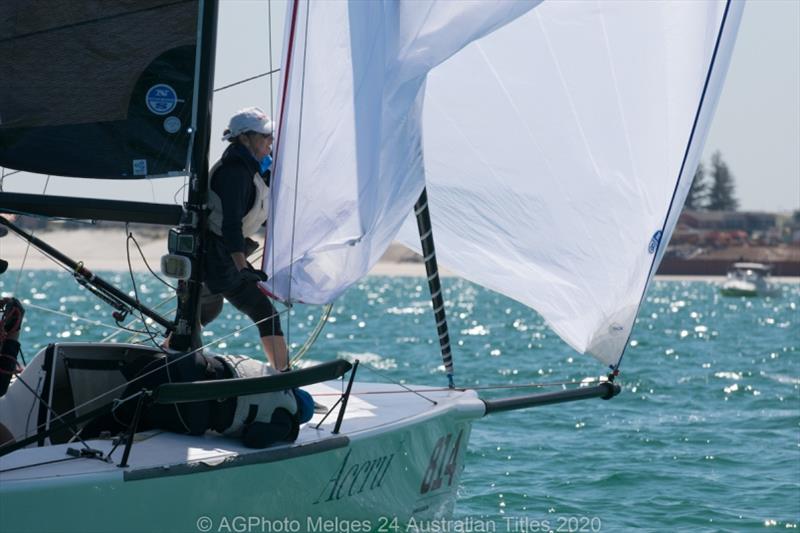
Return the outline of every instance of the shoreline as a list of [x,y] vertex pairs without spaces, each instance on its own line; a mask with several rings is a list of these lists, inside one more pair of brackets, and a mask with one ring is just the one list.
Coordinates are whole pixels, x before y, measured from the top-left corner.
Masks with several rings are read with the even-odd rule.
[[[90,230],[54,230],[38,232],[38,236],[49,244],[57,246],[61,252],[95,272],[106,271],[128,271],[126,244],[126,234],[120,229],[94,229]],[[13,234],[0,238],[0,257],[9,263],[6,277],[13,276],[24,263],[24,270],[60,270],[64,268],[25,241]],[[382,258],[367,275],[372,276],[407,277],[426,277],[425,266],[415,253],[398,244],[393,244]],[[133,231],[134,235],[148,264],[156,272],[160,272],[160,258],[166,251],[165,238]],[[661,281],[701,281],[720,282],[725,276],[699,275],[656,275],[655,279]],[[131,242],[130,249],[131,270],[138,273],[147,272],[147,267],[136,246]],[[800,283],[800,277],[774,277],[770,280],[779,283]],[[441,277],[456,277],[452,272],[440,269]]]

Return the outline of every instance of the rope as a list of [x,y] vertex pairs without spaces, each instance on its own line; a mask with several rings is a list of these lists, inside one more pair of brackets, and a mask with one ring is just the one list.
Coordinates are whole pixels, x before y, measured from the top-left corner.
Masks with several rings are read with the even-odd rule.
[[[137,286],[130,258],[130,249],[129,245],[132,234],[128,230],[129,225],[126,222],[125,229],[127,235],[126,244],[126,255],[130,278],[132,283],[133,290],[136,303],[140,306],[140,299],[139,299]],[[150,340],[158,351],[164,352],[163,348],[155,339],[156,334],[151,332],[146,320],[142,311],[140,310],[141,321],[147,333],[146,333]]]
[[23,465],[2,470],[0,470],[0,473],[4,473],[11,472],[17,470],[39,466],[57,463],[79,459],[83,457],[68,457],[66,458],[58,459],[54,460],[41,462],[37,463]]
[[[138,242],[131,232],[129,232],[127,238],[129,241],[132,240],[139,252],[141,258],[149,272],[159,281],[166,286],[173,290],[177,290],[177,288],[164,280],[153,271],[148,262]],[[130,261],[129,262],[129,269],[131,268]]]
[[[14,294],[18,293],[19,284],[21,280],[22,274],[29,252],[32,243],[28,240],[22,262],[18,271],[17,276],[15,283]],[[48,175],[45,182],[42,193],[40,194],[44,195],[48,186],[50,179],[50,175]],[[32,229],[31,235],[35,235],[35,233]]]
[[[44,405],[51,414],[60,418],[55,410],[33,389],[24,381],[19,373],[17,373],[16,377],[40,403]],[[92,448],[80,437],[80,431],[76,431],[71,424],[67,423],[67,428],[73,435],[73,439],[77,438],[80,442],[88,451]]]
[[408,387],[402,383],[391,378],[379,372],[373,367],[370,364],[365,367],[380,377],[389,381],[405,389],[405,392],[413,393],[430,402],[434,405],[437,405],[437,402],[412,389]]
[[[225,90],[245,83],[251,81],[280,72],[280,69],[272,69],[268,72],[249,77],[218,88],[214,88],[214,92],[217,92]],[[270,59],[270,64],[272,67],[272,62]],[[271,41],[270,44],[271,47]]]
[[[277,311],[277,313],[232,332],[186,353],[171,361],[167,361],[163,367],[166,368],[173,364],[175,364],[188,357],[209,347],[219,343],[241,332],[256,326],[262,322],[269,320],[282,313]],[[147,372],[92,398],[57,417],[54,421],[60,420],[61,418],[78,410],[108,395],[125,388],[129,385],[151,374],[160,370],[160,367]],[[159,347],[159,352],[166,353],[164,350]]]
[[[572,381],[568,382],[535,383],[512,385],[490,385],[479,387],[458,387],[454,389],[447,387],[416,389],[404,387],[407,390],[383,391],[364,391],[356,393],[359,396],[364,395],[403,394],[414,393],[414,394],[438,392],[458,391],[475,390],[473,391],[486,390],[521,389],[530,388],[562,387],[569,385],[581,385],[580,381]],[[318,393],[313,396],[339,396],[341,393]],[[368,369],[378,374],[374,369],[367,366]],[[401,383],[394,383],[398,385],[403,386]],[[606,381],[602,378],[601,382]],[[380,376],[385,378],[387,376]]]
[[304,344],[298,351],[296,355],[292,358],[291,363],[294,364],[298,362],[307,352],[316,341],[324,326],[327,322],[332,310],[333,304],[327,304],[324,308],[321,316],[316,326]]

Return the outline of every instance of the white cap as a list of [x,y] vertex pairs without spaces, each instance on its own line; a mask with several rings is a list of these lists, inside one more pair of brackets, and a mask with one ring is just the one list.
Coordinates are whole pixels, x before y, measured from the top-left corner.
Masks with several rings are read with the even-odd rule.
[[234,138],[241,134],[249,132],[254,132],[269,135],[273,135],[273,121],[259,107],[250,107],[239,110],[231,117],[228,127],[223,134],[223,140],[229,140]]

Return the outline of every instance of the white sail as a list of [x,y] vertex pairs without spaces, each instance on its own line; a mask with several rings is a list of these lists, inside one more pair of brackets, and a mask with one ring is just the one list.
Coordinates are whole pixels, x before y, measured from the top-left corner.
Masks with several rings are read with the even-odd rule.
[[[618,360],[629,336],[643,294],[668,240],[691,182],[730,57],[743,3],[711,0],[692,2],[546,2],[531,10],[491,21],[474,32],[458,16],[475,5],[452,2],[428,4],[431,12],[446,6],[449,19],[436,19],[416,33],[403,26],[404,3],[386,11],[376,3],[313,3],[308,32],[296,31],[307,43],[305,62],[328,64],[323,77],[308,78],[322,66],[307,64],[304,88],[299,62],[294,63],[282,129],[273,234],[274,252],[266,264],[275,294],[309,302],[329,301],[366,273],[396,235],[399,218],[408,217],[421,188],[423,163],[440,263],[469,279],[535,308],[568,344],[613,366]],[[416,54],[389,54],[382,33],[409,35]],[[441,65],[422,56],[443,39],[455,54]],[[418,240],[413,219],[408,219],[399,238],[414,248]],[[478,13],[504,8],[522,5],[489,2]],[[315,19],[329,19],[339,4],[339,23],[316,24]],[[417,91],[425,79],[425,67],[431,68],[423,98]],[[391,70],[379,67],[390,56]],[[434,27],[437,40],[427,38]],[[421,130],[424,152],[418,146]]]
[[270,290],[282,298],[317,303],[329,302],[366,273],[387,248],[425,185],[421,140],[422,109],[425,79],[428,71],[471,42],[531,9],[537,2],[489,2],[479,1],[437,2],[373,1],[369,2],[296,2],[287,14],[284,79],[291,80],[280,92],[279,133],[265,271],[270,275]]

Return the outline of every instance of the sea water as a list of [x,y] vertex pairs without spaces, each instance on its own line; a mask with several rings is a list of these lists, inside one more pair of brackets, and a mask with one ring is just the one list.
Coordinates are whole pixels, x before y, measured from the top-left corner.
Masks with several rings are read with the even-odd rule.
[[[702,281],[678,282],[655,281],[645,300],[623,361],[619,380],[623,392],[610,402],[596,399],[493,415],[475,422],[453,519],[446,527],[523,532],[546,531],[707,531],[794,530],[800,526],[800,284],[781,284],[779,296],[767,298],[731,298],[719,296],[716,284]],[[481,395],[489,398],[560,389],[560,383],[596,377],[607,371],[601,363],[573,351],[548,328],[534,310],[455,277],[443,280],[458,385],[478,388]],[[306,356],[305,363],[341,358],[360,360],[359,379],[431,386],[446,385],[425,279],[370,277],[351,289],[334,304],[327,324]],[[110,308],[73,282],[69,273],[30,271],[19,276],[13,271],[0,278],[0,292],[23,299],[27,310],[21,343],[28,359],[49,342],[97,340],[111,335],[118,342],[128,341],[131,333],[115,330]],[[260,356],[258,337],[249,320],[227,304],[221,316],[203,331],[203,339],[220,351]],[[106,272],[108,279],[150,306],[172,314],[171,290],[150,276]],[[281,317],[294,351],[303,345],[321,317],[321,307],[299,305]],[[142,330],[140,322],[129,326]]]

